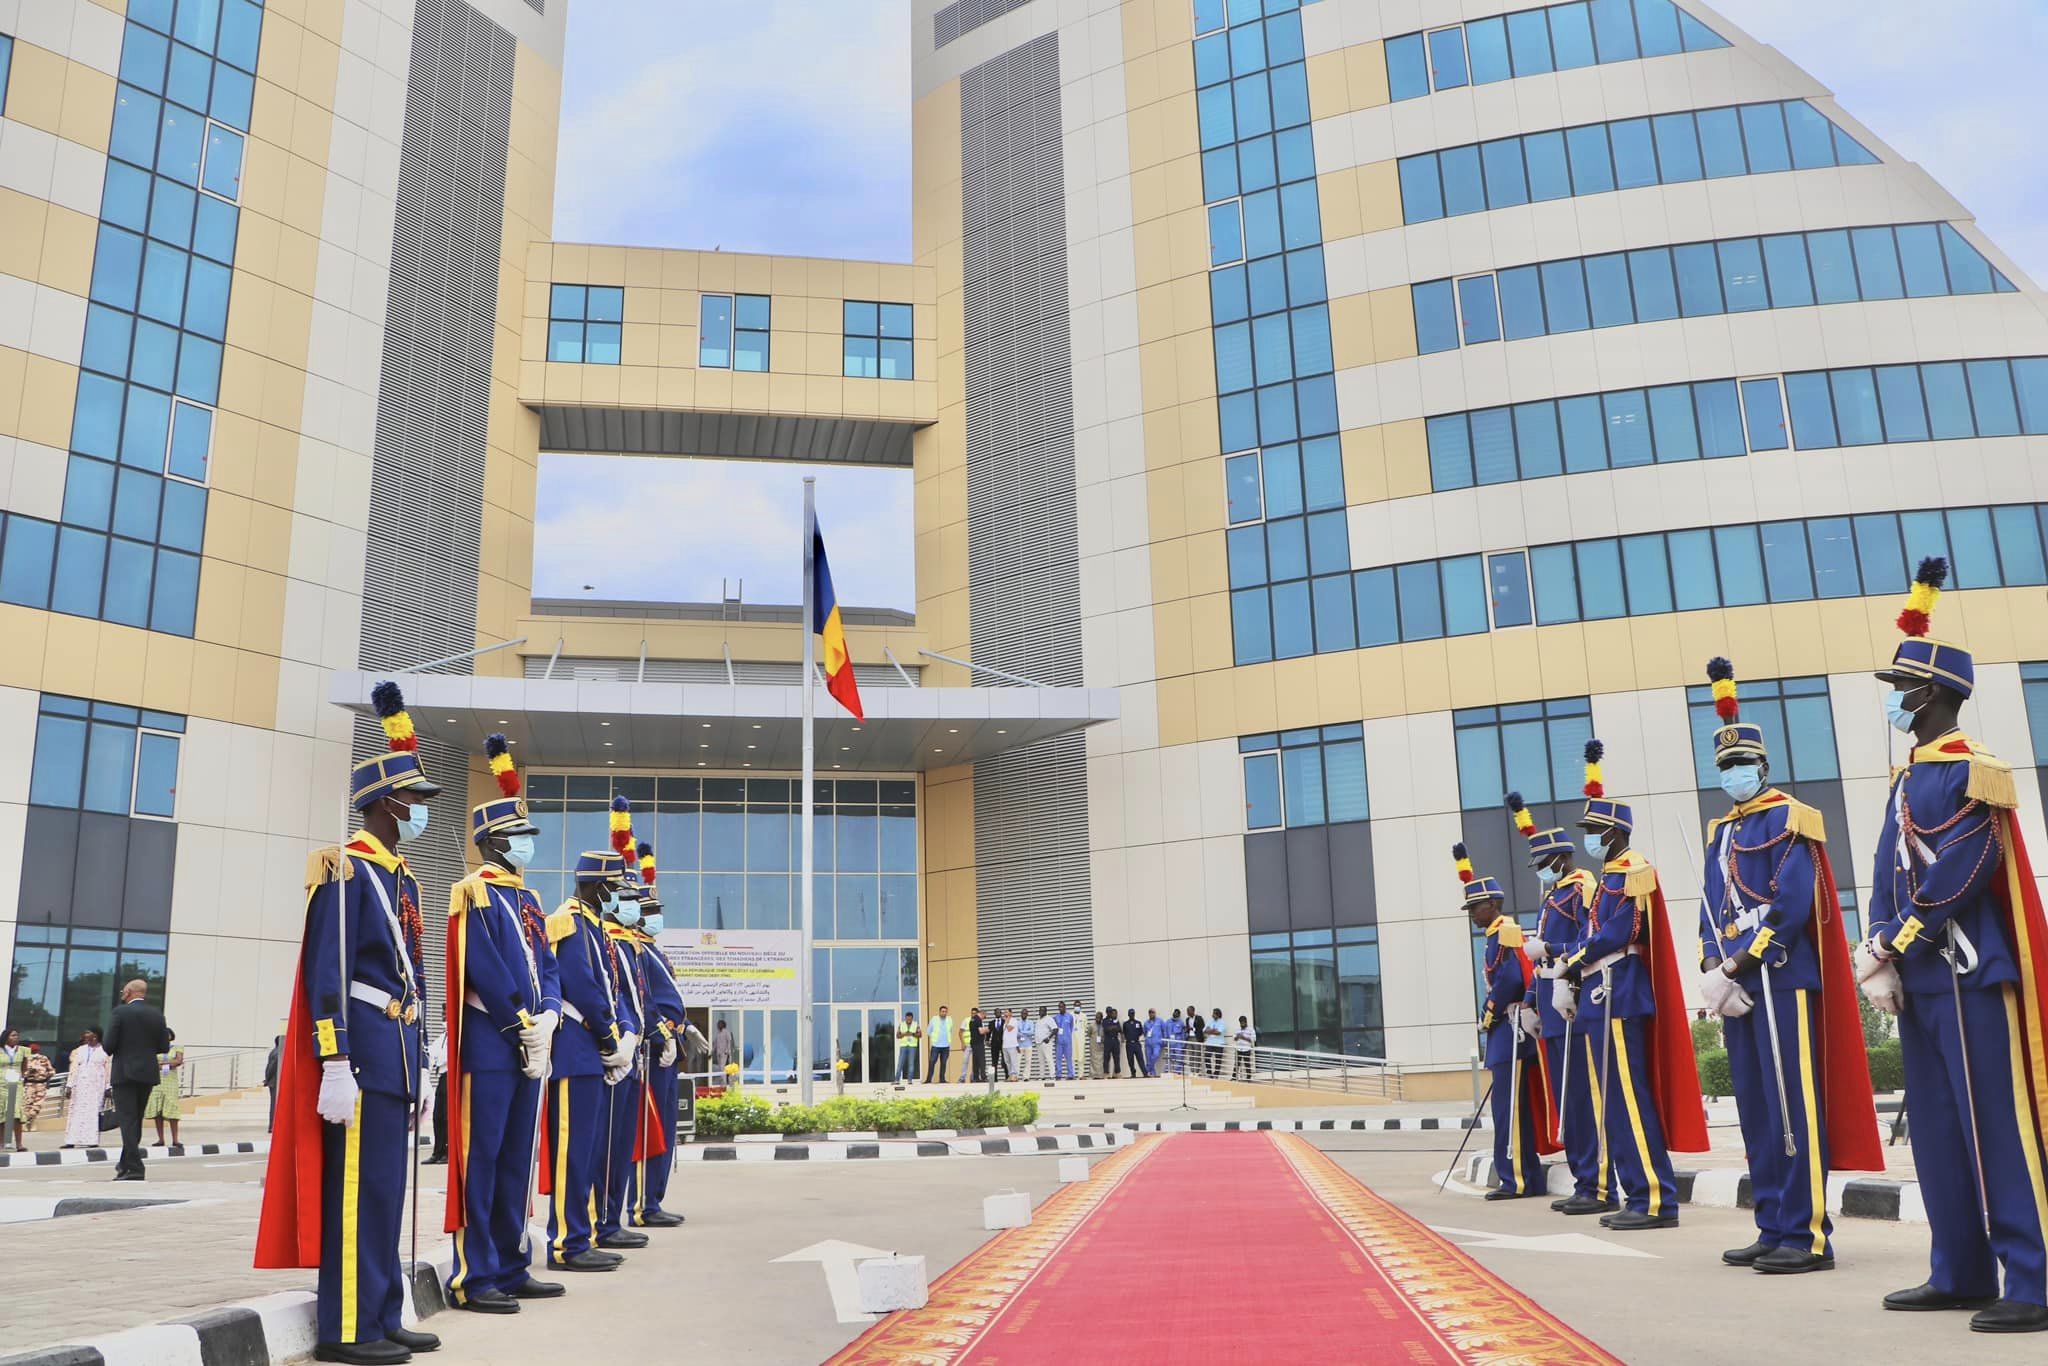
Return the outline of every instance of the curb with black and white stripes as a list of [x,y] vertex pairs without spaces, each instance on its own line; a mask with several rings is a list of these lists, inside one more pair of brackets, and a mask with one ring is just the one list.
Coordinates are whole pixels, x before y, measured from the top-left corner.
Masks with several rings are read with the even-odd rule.
[[[1827,1178],[1827,1206],[1835,1215],[1893,1221],[1926,1223],[1927,1218],[1919,1183],[1833,1173]],[[1680,1203],[1712,1208],[1748,1209],[1754,1206],[1750,1175],[1745,1169],[1723,1168],[1697,1171],[1675,1170]],[[1483,1153],[1468,1157],[1464,1174],[1465,1194],[1480,1194],[1494,1184],[1492,1155]],[[1546,1188],[1552,1195],[1569,1195],[1574,1188],[1568,1167],[1560,1162],[1545,1162]]]
[[[85,1165],[110,1162],[119,1159],[119,1149],[94,1147],[82,1149],[59,1149],[20,1153],[0,1153],[0,1168]],[[270,1147],[270,1138],[250,1141],[152,1146],[143,1149],[145,1161],[160,1161],[187,1157],[235,1154],[267,1153]]]
[[753,1162],[899,1160],[934,1157],[1008,1155],[1105,1151],[1129,1144],[1130,1139],[1119,1131],[1050,1135],[1020,1131],[1016,1136],[934,1138],[906,1136],[896,1142],[872,1133],[853,1137],[838,1134],[811,1141],[750,1141],[712,1144],[690,1143],[675,1149],[677,1161],[720,1162]]

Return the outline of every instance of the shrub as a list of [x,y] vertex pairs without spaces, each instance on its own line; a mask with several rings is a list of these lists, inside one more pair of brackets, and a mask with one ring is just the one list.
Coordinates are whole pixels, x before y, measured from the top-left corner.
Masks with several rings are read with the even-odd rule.
[[731,1092],[699,1102],[696,1111],[697,1135],[702,1138],[728,1138],[738,1134],[759,1133],[801,1134],[840,1131],[909,1131],[923,1129],[989,1128],[1031,1124],[1037,1119],[1039,1099],[1036,1094],[1009,1096],[968,1095],[941,1099],[923,1098],[878,1101],[838,1096],[812,1106],[788,1105],[776,1108],[746,1092]]
[[1727,1052],[1721,1047],[1698,1049],[1696,1056],[1701,1088],[1704,1094],[1712,1096],[1728,1096],[1733,1093],[1732,1076]]
[[1902,1089],[1905,1085],[1901,1042],[1896,1039],[1886,1039],[1867,1048],[1873,1090],[1880,1093]]
[[1891,1016],[1871,1003],[1859,993],[1857,997],[1863,1033],[1867,1048],[1873,1049],[1893,1037],[1893,1025]]
[[1723,1037],[1720,1019],[1711,1015],[1707,1018],[1694,1020],[1691,1025],[1691,1037],[1696,1054],[1709,1050],[1723,1048]]

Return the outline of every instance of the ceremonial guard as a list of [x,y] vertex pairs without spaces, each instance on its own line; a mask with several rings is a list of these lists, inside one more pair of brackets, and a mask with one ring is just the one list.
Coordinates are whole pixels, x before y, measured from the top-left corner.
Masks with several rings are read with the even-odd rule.
[[1678,1192],[1668,1150],[1703,1152],[1708,1146],[1703,1105],[1666,908],[1654,866],[1630,845],[1634,816],[1629,805],[1606,797],[1601,769],[1604,747],[1596,738],[1585,745],[1585,807],[1579,824],[1587,853],[1601,865],[1600,887],[1586,912],[1585,933],[1564,964],[1565,976],[1577,986],[1576,1028],[1598,1042],[1596,1068],[1604,1158],[1617,1178],[1626,1207],[1601,1218],[1602,1225],[1620,1231],[1673,1227],[1678,1223]]
[[597,1198],[596,1236],[599,1248],[631,1250],[647,1246],[648,1237],[623,1226],[637,1156],[646,1140],[649,1066],[654,1029],[645,970],[635,931],[641,916],[639,879],[628,865],[635,849],[629,799],[622,794],[612,798],[611,840],[621,862],[622,878],[629,880],[604,915],[605,964],[621,1028],[631,1032],[635,1047],[623,1051],[608,1093]]
[[448,1087],[449,1160],[445,1227],[454,1236],[454,1262],[447,1289],[453,1305],[476,1312],[512,1313],[521,1299],[560,1296],[563,1286],[531,1278],[527,1215],[541,1098],[562,1003],[559,969],[547,939],[544,912],[521,876],[533,857],[537,828],[531,824],[505,736],[495,734],[486,739],[485,755],[501,795],[472,809],[472,835],[482,866],[451,889],[446,950],[448,1062],[442,1085]]
[[426,802],[441,791],[420,770],[415,733],[397,685],[385,681],[370,695],[390,749],[353,767],[351,799],[362,826],[346,845],[318,850],[308,860],[305,930],[280,1065],[276,1119],[254,1258],[258,1268],[318,1267],[315,1358],[371,1366],[402,1362],[439,1346],[438,1337],[403,1327],[405,1292],[400,1239],[424,1056],[419,968],[423,933],[418,887],[397,846],[422,834],[429,820]]
[[2043,1252],[2048,1209],[2043,1150],[2048,1133],[2048,930],[2015,816],[2013,772],[1959,729],[1958,710],[1974,689],[1974,663],[1967,649],[1926,637],[1948,564],[1923,559],[1899,626],[1906,636],[1878,677],[1892,687],[1883,704],[1890,726],[1914,738],[1907,764],[1893,771],[1875,863],[1867,938],[1856,953],[1864,995],[1899,1018],[1911,1143],[1933,1243],[1928,1283],[1885,1296],[1886,1308],[1901,1310],[1975,1309],[1969,1326],[1985,1333],[2048,1330],[2048,1252]]
[[682,1215],[665,1210],[662,1206],[673,1164],[669,1151],[676,1133],[680,1110],[680,1081],[678,1070],[686,1026],[682,1000],[673,971],[656,939],[664,927],[663,909],[656,893],[657,868],[651,844],[641,841],[637,848],[642,893],[639,935],[653,1017],[661,1042],[654,1054],[650,1082],[650,1126],[635,1160],[631,1223],[638,1227],[674,1227],[686,1222]]
[[1504,896],[1496,878],[1476,876],[1465,845],[1459,842],[1452,850],[1467,917],[1488,939],[1482,964],[1487,993],[1479,1021],[1485,1064],[1491,1072],[1490,1099],[1494,1130],[1494,1170],[1500,1184],[1485,1199],[1504,1200],[1546,1195],[1542,1154],[1554,1151],[1548,1094],[1539,1070],[1535,1010],[1525,1002],[1535,977],[1524,943],[1523,928],[1503,911]]
[[1551,1208],[1573,1216],[1611,1211],[1616,1208],[1599,1134],[1594,1086],[1597,1062],[1590,1043],[1574,1026],[1575,988],[1562,978],[1562,961],[1574,951],[1583,932],[1585,912],[1595,896],[1597,879],[1574,866],[1573,843],[1563,828],[1538,830],[1518,791],[1505,798],[1513,825],[1526,838],[1531,862],[1544,893],[1535,933],[1524,945],[1536,973],[1533,1001],[1538,1014],[1544,1078],[1559,1141],[1574,1179],[1573,1194],[1553,1202]]
[[624,1258],[591,1246],[598,1205],[597,1187],[608,1152],[608,1090],[631,1065],[638,1043],[631,1021],[616,999],[609,944],[600,916],[618,907],[623,864],[616,850],[581,853],[575,869],[576,893],[547,919],[548,937],[559,964],[563,1023],[551,1053],[551,1077],[542,1131],[541,1190],[549,1196],[549,1267],[584,1272],[612,1271]]

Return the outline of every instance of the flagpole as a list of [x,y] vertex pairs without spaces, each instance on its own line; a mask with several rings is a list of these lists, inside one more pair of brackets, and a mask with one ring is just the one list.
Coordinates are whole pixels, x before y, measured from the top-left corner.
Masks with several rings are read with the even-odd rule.
[[802,535],[802,618],[803,652],[801,686],[802,708],[800,910],[801,939],[797,975],[799,989],[798,1052],[801,1103],[809,1107],[813,1100],[813,1018],[811,977],[813,926],[815,645],[815,478],[803,478],[804,508]]

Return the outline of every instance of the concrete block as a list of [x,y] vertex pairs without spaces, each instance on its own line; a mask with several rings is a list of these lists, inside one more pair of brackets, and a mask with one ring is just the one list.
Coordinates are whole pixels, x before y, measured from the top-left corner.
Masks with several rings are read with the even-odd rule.
[[861,1310],[869,1314],[926,1307],[928,1299],[928,1274],[924,1256],[898,1256],[863,1260],[856,1265]]
[[1088,1180],[1090,1175],[1090,1165],[1086,1158],[1077,1156],[1062,1158],[1058,1165],[1059,1176],[1062,1183],[1074,1183]]
[[993,1230],[1029,1226],[1032,1216],[1031,1198],[1028,1192],[1006,1191],[986,1197],[984,1201],[984,1229]]

